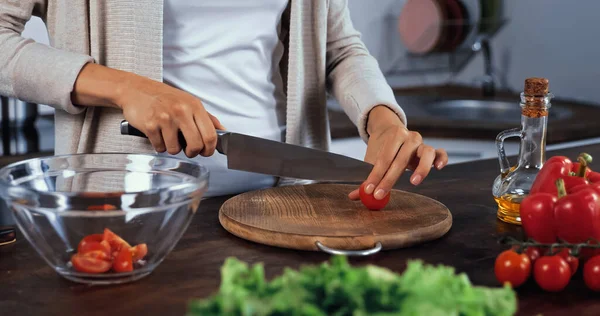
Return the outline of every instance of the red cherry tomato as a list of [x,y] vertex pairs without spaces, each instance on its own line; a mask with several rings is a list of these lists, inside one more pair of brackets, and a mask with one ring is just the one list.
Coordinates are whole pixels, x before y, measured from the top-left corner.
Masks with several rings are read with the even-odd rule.
[[148,249],[146,244],[139,244],[129,249],[131,253],[133,262],[137,262],[137,261],[142,259],[147,255]]
[[537,260],[534,266],[534,277],[539,286],[543,289],[550,292],[557,292],[563,290],[568,284],[572,274],[568,263],[560,256],[555,255],[551,256],[543,256]]
[[130,248],[122,248],[119,252],[114,261],[112,267],[115,272],[128,272],[133,270],[133,266],[132,255],[129,249]]
[[367,194],[365,191],[365,185],[364,183],[360,186],[359,191],[359,193],[362,204],[366,207],[371,210],[380,210],[384,208],[388,203],[391,195],[391,191],[381,200],[377,200],[374,196],[374,194]]
[[82,239],[78,245],[78,252],[81,252],[83,247],[85,247],[87,243],[92,242],[101,242],[103,239],[103,234],[92,234],[87,236],[86,236]]
[[526,248],[525,252],[530,259],[530,260],[532,264],[541,256],[541,252],[539,248],[535,247],[530,247]]
[[591,290],[596,291],[600,291],[600,256],[594,256],[587,261],[584,265],[583,271],[584,281],[587,287]]
[[117,210],[117,209],[114,205],[108,204],[104,204],[100,205],[91,205],[87,207],[87,210],[94,211],[106,211]]
[[112,252],[118,252],[123,248],[124,248],[128,249],[132,247],[124,240],[119,236],[107,228],[105,228],[103,238],[103,240],[107,241],[110,244]]
[[497,280],[502,284],[509,282],[513,288],[515,288],[523,284],[528,278],[531,272],[531,262],[529,258],[526,254],[519,254],[512,250],[507,250],[499,254],[495,262],[495,267],[494,269]]
[[578,268],[579,264],[579,260],[578,258],[571,255],[571,251],[569,248],[565,248],[562,250],[556,255],[558,255],[562,257],[566,261],[569,266],[571,271],[571,275],[575,274]]
[[107,271],[111,268],[111,262],[93,257],[94,256],[89,256],[85,254],[76,254],[71,257],[71,262],[75,270],[86,273],[95,273],[93,274],[103,273]]
[[106,260],[110,260],[110,248],[106,248],[106,246],[101,244],[100,242],[93,241],[91,242],[87,242],[82,245],[84,246],[79,247],[78,255],[79,254],[85,255],[88,254],[93,254],[93,256],[99,259]]

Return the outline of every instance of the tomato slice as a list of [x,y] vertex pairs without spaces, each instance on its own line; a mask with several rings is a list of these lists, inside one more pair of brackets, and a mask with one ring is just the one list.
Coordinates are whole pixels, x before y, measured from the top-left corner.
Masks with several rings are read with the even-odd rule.
[[359,193],[362,204],[366,207],[371,210],[380,210],[384,208],[388,203],[390,199],[391,193],[390,191],[382,200],[377,200],[374,196],[374,194],[367,194],[365,191],[365,185],[364,183],[360,186],[359,191]]
[[143,244],[139,244],[129,249],[131,253],[133,262],[136,262],[144,258],[147,254],[148,250],[147,246],[144,242]]
[[118,252],[123,248],[127,249],[131,248],[131,245],[130,245],[124,240],[119,236],[107,228],[105,228],[103,238],[111,247],[112,252]]
[[133,270],[133,263],[131,251],[127,248],[122,248],[119,252],[114,261],[112,265],[113,270],[116,272],[128,272]]
[[95,242],[100,243],[103,239],[103,234],[93,234],[86,236],[82,239],[78,245],[78,252],[82,252],[82,248],[86,247],[86,244],[91,242]]
[[75,270],[80,272],[97,274],[106,272],[106,271],[110,270],[111,266],[111,262],[93,257],[86,254],[76,254],[71,257],[71,262]]
[[91,205],[87,207],[87,210],[94,211],[106,211],[117,210],[117,209],[114,205],[108,204],[104,204],[100,205]]
[[83,246],[79,247],[78,252],[80,254],[85,255],[83,254],[94,253],[99,259],[108,260],[109,260],[111,255],[110,251],[110,247],[106,248],[107,244],[103,244],[99,242],[93,241],[89,242],[86,242]]

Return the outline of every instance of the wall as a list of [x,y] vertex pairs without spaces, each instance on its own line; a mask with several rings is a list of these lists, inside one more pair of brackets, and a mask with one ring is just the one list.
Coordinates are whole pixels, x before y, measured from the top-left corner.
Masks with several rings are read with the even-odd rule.
[[[505,11],[509,22],[492,41],[492,51],[494,55],[494,65],[499,75],[498,84],[522,92],[524,78],[532,76],[541,76],[549,78],[552,92],[559,97],[600,103],[598,76],[600,72],[598,60],[600,56],[600,42],[597,35],[599,29],[597,16],[600,9],[600,0],[579,0],[575,1],[553,0],[505,0]],[[395,31],[395,21],[389,21],[391,17],[397,16],[404,0],[379,0],[375,1],[349,0],[352,17],[356,27],[362,32],[365,43],[380,62],[382,69],[389,69],[393,59],[402,53],[402,47]],[[437,83],[450,81],[470,84],[474,84],[474,80],[483,74],[483,60],[479,55],[459,74],[454,78],[441,75],[390,77],[390,83],[402,86]]]
[[[510,20],[506,26],[492,41],[495,67],[499,75],[498,84],[521,92],[524,78],[531,76],[543,76],[550,79],[551,89],[556,96],[600,103],[600,97],[596,92],[599,87],[598,79],[600,72],[597,61],[600,56],[600,43],[597,39],[598,25],[597,15],[600,10],[600,0],[579,0],[575,1],[553,0],[505,0],[506,8],[506,15]],[[363,33],[363,39],[373,55],[378,59],[383,70],[393,67],[393,60],[402,54],[403,49],[395,31],[396,19],[405,0],[348,0],[353,21],[357,29]],[[483,74],[483,60],[479,55],[459,74],[453,78],[447,75],[430,75],[394,77],[389,78],[391,84],[401,86],[443,83],[449,81],[471,84],[475,84],[474,80]],[[45,29],[41,20],[35,18],[27,24],[24,35],[45,43],[48,41]]]

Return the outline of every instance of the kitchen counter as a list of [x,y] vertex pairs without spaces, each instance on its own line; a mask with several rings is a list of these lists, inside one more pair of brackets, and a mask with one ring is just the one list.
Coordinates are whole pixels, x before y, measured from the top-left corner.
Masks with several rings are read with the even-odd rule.
[[[508,123],[491,120],[450,119],[443,116],[435,116],[420,107],[421,98],[426,97],[425,102],[438,100],[459,99],[487,100],[481,96],[481,89],[466,86],[454,85],[447,85],[443,86],[436,86],[405,88],[399,88],[393,89],[407,115],[409,128],[419,132],[426,138],[440,138],[486,140],[494,140],[500,131],[520,126],[520,117],[518,113],[514,118],[514,123]],[[600,115],[600,106],[569,100],[561,99],[559,94],[552,99],[551,115],[557,108],[565,109],[571,112],[572,116],[559,120],[549,119],[547,134],[547,144],[554,144],[590,138],[600,137],[600,131],[597,127],[597,119]],[[332,139],[337,139],[358,137],[357,129],[335,101],[331,101],[329,113]],[[507,101],[513,103],[516,110],[520,102],[519,92],[505,91],[496,91],[496,96],[492,99],[498,101]],[[466,117],[470,116],[466,109],[462,114]],[[501,114],[490,111],[489,115]],[[508,143],[516,139],[507,139]]]
[[[0,248],[0,309],[3,315],[183,315],[189,299],[206,297],[218,289],[220,268],[226,257],[233,256],[248,262],[264,262],[268,278],[277,275],[287,266],[296,268],[304,264],[316,264],[329,259],[325,253],[295,251],[265,246],[240,239],[226,232],[218,223],[218,211],[226,197],[204,200],[193,221],[173,251],[151,275],[132,284],[107,287],[91,287],[66,281],[53,271],[35,252],[28,242],[19,235],[16,243]],[[505,233],[520,235],[520,227],[499,222],[495,217],[496,209],[491,193],[491,185],[498,172],[497,159],[489,159],[466,164],[453,165],[440,172],[433,172],[423,184],[416,188],[409,185],[407,175],[401,181],[397,188],[413,191],[438,200],[446,205],[453,214],[453,226],[448,234],[440,239],[426,244],[405,249],[386,251],[364,258],[351,258],[351,263],[357,265],[372,263],[400,272],[404,270],[407,259],[419,258],[428,263],[454,266],[460,272],[466,272],[475,285],[498,286],[493,273],[494,259],[505,248],[497,243],[498,238]],[[543,292],[531,281],[518,290],[520,315],[591,315],[600,310],[600,301],[586,289],[581,276],[577,274],[564,292],[554,294]],[[574,158],[582,150],[600,158],[600,144],[551,152],[548,155],[567,155]]]

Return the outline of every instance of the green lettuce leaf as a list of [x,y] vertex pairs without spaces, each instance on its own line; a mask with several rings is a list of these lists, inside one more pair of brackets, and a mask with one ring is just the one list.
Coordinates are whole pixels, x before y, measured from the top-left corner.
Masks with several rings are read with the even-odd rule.
[[387,269],[372,265],[360,267],[352,267],[344,256],[334,256],[330,261],[318,265],[304,266],[297,270],[286,268],[282,274],[269,282],[265,279],[264,268],[260,263],[251,266],[234,258],[227,258],[221,270],[221,285],[218,292],[212,296],[201,300],[193,300],[188,307],[187,316],[235,315],[250,316],[269,316],[273,315],[312,316],[330,315],[339,316],[362,316],[413,315],[502,316],[515,315],[517,308],[517,300],[515,292],[509,287],[499,288],[474,287],[465,273],[456,274],[452,267],[427,265],[417,260],[409,261],[405,272],[401,275]]

